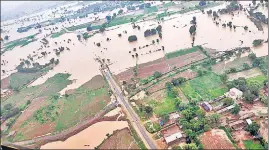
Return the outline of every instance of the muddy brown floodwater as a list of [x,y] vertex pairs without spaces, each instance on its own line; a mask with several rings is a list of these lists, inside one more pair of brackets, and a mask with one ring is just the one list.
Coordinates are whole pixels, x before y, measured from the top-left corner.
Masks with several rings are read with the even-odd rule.
[[129,126],[127,121],[102,121],[104,122],[99,122],[89,127],[77,134],[67,139],[67,140],[63,142],[62,141],[52,142],[44,145],[39,149],[62,149],[66,148],[71,149],[93,149],[101,143],[107,137],[106,135],[107,133],[112,134],[113,132],[114,131],[122,129]]

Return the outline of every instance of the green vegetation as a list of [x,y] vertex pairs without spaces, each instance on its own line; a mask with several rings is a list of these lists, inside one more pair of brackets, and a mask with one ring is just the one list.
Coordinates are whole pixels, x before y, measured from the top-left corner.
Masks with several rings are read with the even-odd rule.
[[38,110],[34,113],[34,116],[35,120],[36,120],[42,124],[48,121],[51,121],[52,122],[56,120],[56,118],[59,114],[58,110],[59,108],[59,106],[56,106],[52,104],[51,104],[47,106],[45,106],[43,107]]
[[260,127],[256,122],[251,122],[253,123],[249,124],[245,130],[249,132],[250,134],[254,136],[258,134]]
[[167,59],[169,59],[184,55],[195,52],[199,49],[197,47],[193,47],[191,48],[183,49],[172,52],[166,54]]
[[256,142],[252,140],[245,140],[243,141],[245,148],[249,150],[250,148],[250,150],[255,149],[264,149],[264,147],[258,142]]
[[149,122],[145,123],[145,125],[144,125],[146,129],[149,133],[155,133],[161,130],[161,125],[160,127],[159,123],[155,122],[153,124],[150,120]]
[[205,75],[188,81],[181,86],[181,89],[184,94],[188,99],[205,100],[211,100],[217,97],[222,95],[226,92],[228,91],[227,87],[223,85],[221,80],[219,76],[216,74],[211,72]]
[[248,78],[246,79],[247,83],[248,84],[252,84],[250,83],[257,82],[255,83],[259,84],[260,87],[263,87],[263,84],[266,79],[267,81],[267,77],[264,75],[259,75],[254,77]]
[[129,124],[130,129],[132,137],[133,137],[139,147],[139,148],[145,150],[143,149],[147,149],[147,148],[140,137],[139,136],[136,132],[134,128],[131,124],[129,120],[127,120]]
[[220,129],[224,130],[229,139],[232,143],[235,148],[238,149],[239,149],[234,140],[233,139],[232,134],[230,130],[223,126],[221,126]]
[[35,41],[36,40],[35,37],[37,34],[33,34],[35,35],[32,35],[22,38],[12,41],[9,42],[5,44],[4,45],[3,49],[5,49],[0,53],[2,54],[7,51],[11,50],[16,47],[19,46],[23,47],[24,46],[30,43]]
[[264,40],[260,39],[255,39],[252,44],[253,44],[254,47],[260,46]]
[[59,32],[57,32],[51,35],[51,38],[55,38],[59,37],[67,32],[66,31],[66,30],[63,29]]
[[13,90],[17,88],[18,89],[27,84],[33,80],[38,78],[43,72],[39,71],[41,72],[29,73],[22,73],[18,72],[11,74],[10,79],[9,88],[13,89]]
[[[79,122],[84,121],[85,119],[94,115],[101,110],[107,105],[109,101],[109,97],[107,89],[107,87],[99,89],[94,90],[90,90],[83,87],[77,88],[74,94],[67,95],[59,100],[63,103],[63,108],[60,113],[59,117],[57,118],[55,130],[57,131],[61,131],[68,128],[73,126]],[[97,98],[101,96],[106,96],[106,98],[100,99]]]
[[147,14],[155,12],[158,12],[158,10],[157,6],[153,6],[149,8],[146,8],[144,9],[144,13]]
[[262,57],[257,57],[256,54],[252,53],[247,56],[252,60],[252,67],[259,67],[264,74],[267,75],[268,73],[268,56]]
[[169,2],[164,4],[163,3],[163,7],[170,7],[175,5],[175,3],[173,2]]

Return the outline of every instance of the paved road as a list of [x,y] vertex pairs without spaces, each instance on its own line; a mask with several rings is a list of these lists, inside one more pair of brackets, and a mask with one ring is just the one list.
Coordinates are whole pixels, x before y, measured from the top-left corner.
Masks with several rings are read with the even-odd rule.
[[119,87],[111,76],[111,74],[107,71],[103,71],[108,81],[110,81],[110,82],[113,87],[112,87],[119,98],[122,104],[123,102],[124,106],[131,116],[129,117],[131,117],[134,124],[137,128],[147,143],[147,144],[150,148],[151,149],[157,149],[155,145],[151,139],[147,134],[145,130],[140,123],[138,117],[130,105],[125,97],[123,96],[122,95],[120,91],[121,91]]

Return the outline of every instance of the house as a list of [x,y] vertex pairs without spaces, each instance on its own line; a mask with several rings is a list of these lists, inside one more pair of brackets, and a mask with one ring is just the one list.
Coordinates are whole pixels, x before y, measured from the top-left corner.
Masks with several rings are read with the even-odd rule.
[[231,105],[229,106],[217,111],[216,113],[220,114],[228,111],[235,107],[234,105]]
[[199,105],[204,109],[204,110],[208,112],[214,109],[213,108],[208,102],[204,102]]
[[237,120],[239,121],[234,121],[236,122],[229,123],[229,127],[234,130],[240,130],[244,128],[246,124],[245,123],[243,120]]
[[253,117],[254,116],[256,115],[252,112],[249,113],[245,114],[239,117],[241,118],[238,119],[242,120]]
[[228,97],[233,98],[231,99],[236,100],[242,98],[243,94],[244,93],[236,88],[233,88],[228,91],[230,92],[225,93],[225,96]]
[[13,90],[7,89],[1,89],[1,99],[3,99],[13,94],[12,91]]
[[175,124],[174,124],[170,126],[169,126],[162,130],[161,131],[161,132],[163,136],[165,141],[168,145],[179,140],[184,140],[183,134],[182,133],[179,127]]

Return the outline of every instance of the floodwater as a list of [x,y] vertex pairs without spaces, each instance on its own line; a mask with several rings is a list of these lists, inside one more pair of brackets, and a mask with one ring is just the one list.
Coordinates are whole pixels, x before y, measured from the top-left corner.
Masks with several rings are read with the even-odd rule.
[[64,142],[60,141],[52,142],[44,145],[39,149],[62,149],[66,148],[71,149],[93,149],[100,144],[101,144],[102,141],[108,137],[106,135],[107,133],[112,134],[113,132],[114,131],[122,129],[126,127],[128,127],[128,123],[125,121],[102,121],[104,122],[99,122],[91,126],[75,135],[69,138],[65,141]]
[[[234,18],[230,15],[221,15],[220,17],[221,21],[216,21],[221,22],[219,26],[215,24],[211,17],[198,11],[194,11],[183,15],[179,14],[166,17],[164,22],[162,23],[163,37],[160,42],[150,46],[152,40],[159,39],[158,35],[145,38],[143,33],[147,29],[156,28],[159,23],[155,20],[149,20],[151,21],[136,23],[141,27],[140,31],[137,29],[133,29],[131,23],[118,26],[119,28],[112,27],[107,29],[114,29],[101,34],[97,34],[90,38],[86,41],[80,42],[77,40],[76,33],[67,33],[55,39],[48,38],[50,47],[39,51],[37,51],[41,44],[39,41],[34,42],[24,47],[17,47],[12,50],[5,53],[2,57],[3,60],[8,60],[8,64],[2,67],[3,70],[10,71],[4,74],[1,74],[1,79],[10,75],[11,73],[16,71],[15,68],[20,62],[19,58],[26,58],[29,54],[34,55],[33,51],[37,52],[39,57],[42,51],[52,52],[44,58],[38,59],[34,58],[36,62],[43,64],[48,62],[52,58],[58,58],[61,63],[43,77],[35,81],[31,86],[33,86],[44,83],[48,78],[58,73],[70,73],[71,75],[70,80],[76,80],[76,81],[60,92],[63,94],[65,90],[77,88],[78,87],[89,80],[95,75],[100,74],[99,64],[93,60],[97,56],[107,59],[111,61],[110,69],[113,73],[117,74],[135,65],[155,60],[164,56],[165,53],[177,50],[191,47],[192,38],[189,33],[190,22],[193,16],[196,16],[197,24],[197,32],[194,45],[200,45],[219,50],[225,50],[242,46],[249,46],[256,53],[258,57],[268,55],[267,42],[257,48],[252,47],[252,43],[254,39],[262,39],[267,40],[268,31],[268,27],[264,26],[264,31],[259,31],[254,24],[249,20],[244,12],[235,13]],[[241,27],[237,27],[236,30],[222,27],[222,23],[228,23],[229,21],[238,26],[243,26],[247,25],[251,32],[245,30]],[[60,46],[69,47],[70,51],[65,50],[59,57],[55,56],[53,49],[57,48]],[[59,27],[58,31],[61,30],[62,25],[69,26],[81,23],[80,21],[76,21],[70,24],[66,23],[54,25]],[[130,43],[128,41],[128,36],[136,34],[138,41]],[[225,4],[210,9],[215,10],[225,7]],[[152,52],[161,48],[163,46],[165,47],[165,51]],[[136,53],[140,54],[139,55],[138,59],[131,57]],[[99,15],[103,18],[109,12],[105,12]],[[91,15],[89,15],[85,22],[92,20]],[[94,43],[101,42],[101,47],[97,47]],[[49,31],[45,31],[38,36],[41,37],[43,36]],[[67,41],[67,39],[72,39],[71,43],[64,42],[63,40]],[[141,49],[138,48],[148,44],[149,46]],[[120,32],[123,37],[117,37]],[[110,41],[106,41],[106,38],[110,38]],[[136,52],[132,51],[136,47]],[[122,32],[126,30],[127,34]],[[268,11],[267,8],[263,8],[263,9]],[[57,45],[53,42],[57,41]],[[239,41],[242,40],[243,44]]]

